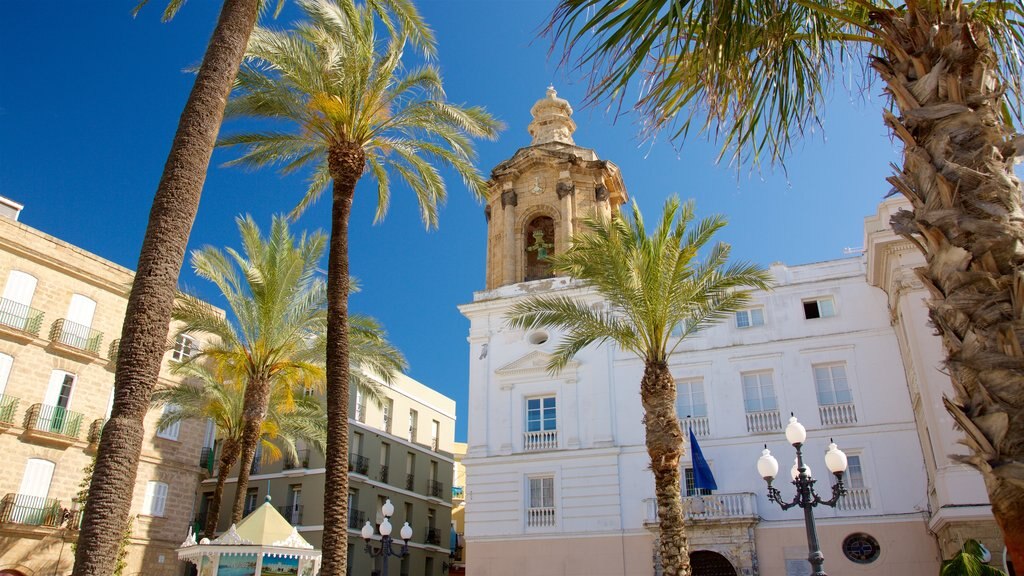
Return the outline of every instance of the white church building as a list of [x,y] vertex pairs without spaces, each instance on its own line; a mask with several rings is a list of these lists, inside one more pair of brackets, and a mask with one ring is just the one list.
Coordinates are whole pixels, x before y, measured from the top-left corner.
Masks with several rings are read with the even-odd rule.
[[[719,487],[705,495],[694,489],[689,461],[684,460],[684,502],[694,575],[810,575],[803,517],[798,508],[784,512],[770,501],[755,467],[765,443],[784,465],[776,485],[788,499],[795,491],[786,478],[793,452],[782,429],[792,411],[807,428],[806,461],[819,476],[818,491],[827,499],[831,481],[822,456],[831,438],[849,455],[848,493],[835,509],[818,506],[814,513],[829,575],[933,575],[966,538],[982,539],[995,552],[1003,549],[980,476],[947,456],[964,451],[940,400],[952,387],[941,371],[941,345],[926,323],[925,293],[911,271],[923,259],[888,229],[889,214],[902,205],[892,199],[881,204],[878,214],[866,219],[864,256],[796,266],[771,265],[777,288],[755,295],[751,308],[685,342],[669,362],[678,385],[678,413],[694,431]],[[562,252],[586,212],[615,212],[628,196],[618,167],[573,142],[572,108],[551,89],[532,109],[531,143],[492,170],[492,196],[485,210],[488,220],[487,287],[459,309],[470,320],[469,419],[465,521],[468,573],[473,576],[528,575],[655,575],[657,524],[653,481],[645,448],[638,386],[644,366],[638,358],[611,345],[588,347],[554,378],[544,368],[560,334],[507,328],[506,313],[519,299],[538,294],[556,294],[585,299],[600,308],[605,303],[569,278],[547,276],[538,248]]]

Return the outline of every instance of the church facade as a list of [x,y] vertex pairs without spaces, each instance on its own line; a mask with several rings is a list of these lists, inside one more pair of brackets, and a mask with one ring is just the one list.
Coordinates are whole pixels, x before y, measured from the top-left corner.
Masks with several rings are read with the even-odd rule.
[[[751,308],[685,342],[669,362],[679,390],[678,414],[695,434],[718,482],[713,493],[694,487],[689,445],[684,456],[684,507],[695,574],[792,575],[809,574],[802,514],[770,503],[755,464],[764,444],[784,463],[794,455],[782,432],[791,411],[808,427],[807,463],[820,473],[818,490],[830,491],[822,454],[831,438],[849,455],[848,494],[836,509],[820,507],[815,511],[828,574],[932,575],[965,538],[982,539],[994,551],[1002,549],[980,476],[946,456],[957,451],[952,424],[941,409],[941,395],[951,387],[940,371],[941,349],[925,323],[924,293],[911,279],[916,255],[884,225],[897,203],[891,200],[867,221],[865,256],[797,266],[771,265],[777,288],[755,295]],[[551,330],[511,330],[505,314],[518,300],[540,294],[579,298],[600,310],[606,303],[571,278],[552,276],[544,258],[566,249],[584,214],[615,214],[628,197],[619,167],[573,141],[572,107],[551,89],[532,109],[531,142],[493,170],[488,205],[487,286],[459,310],[470,320],[469,405],[465,523],[467,571],[475,576],[568,574],[613,575],[656,574],[657,508],[644,440],[639,390],[643,362],[612,345],[589,346],[555,377],[545,367],[561,335]],[[782,478],[776,484],[788,498],[793,488]]]

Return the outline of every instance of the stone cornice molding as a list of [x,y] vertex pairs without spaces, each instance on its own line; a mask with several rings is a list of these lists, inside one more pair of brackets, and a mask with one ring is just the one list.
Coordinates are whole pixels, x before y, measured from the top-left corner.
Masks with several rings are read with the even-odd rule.
[[539,378],[563,381],[570,384],[576,382],[576,374],[580,363],[574,360],[570,361],[557,376],[553,377],[549,374],[547,367],[553,355],[536,349],[519,358],[500,367],[493,372],[501,381],[501,389],[510,389],[514,387],[512,380],[529,380]]

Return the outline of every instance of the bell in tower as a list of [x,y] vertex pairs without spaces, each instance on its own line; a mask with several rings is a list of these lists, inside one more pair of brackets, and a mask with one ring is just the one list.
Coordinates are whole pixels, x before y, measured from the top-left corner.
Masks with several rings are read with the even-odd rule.
[[572,136],[576,126],[572,118],[573,109],[566,100],[558,97],[553,87],[549,87],[545,97],[537,101],[531,109],[533,119],[527,128],[533,141],[492,170],[489,186],[490,194],[485,210],[488,226],[487,276],[486,286],[488,290],[511,284],[547,278],[553,276],[548,260],[551,255],[565,251],[584,217],[596,213],[611,217],[628,198],[618,166],[599,158],[594,150],[577,146]]

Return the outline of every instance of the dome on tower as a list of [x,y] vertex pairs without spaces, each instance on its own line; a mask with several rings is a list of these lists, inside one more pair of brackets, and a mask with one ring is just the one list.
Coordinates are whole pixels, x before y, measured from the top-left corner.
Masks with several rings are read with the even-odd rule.
[[567,100],[557,97],[557,93],[553,86],[548,86],[545,97],[537,101],[531,109],[532,120],[528,127],[529,132],[533,138],[532,145],[538,145],[554,142],[575,145],[572,135],[576,128],[576,124],[571,117],[573,110]]

